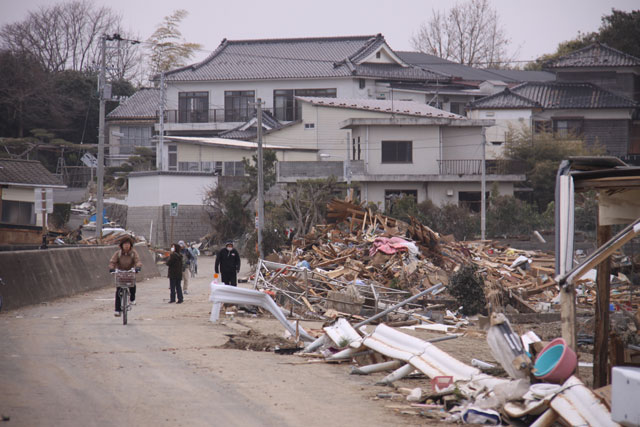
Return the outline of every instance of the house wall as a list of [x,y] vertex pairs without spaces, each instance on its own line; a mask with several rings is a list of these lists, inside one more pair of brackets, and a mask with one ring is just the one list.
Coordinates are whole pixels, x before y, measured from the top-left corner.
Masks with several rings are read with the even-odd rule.
[[[440,207],[447,204],[458,204],[459,192],[464,191],[472,191],[481,192],[481,183],[479,179],[477,182],[429,182],[428,187],[428,198]],[[501,195],[513,196],[513,182],[498,182],[498,190]],[[487,182],[486,187],[487,191],[491,191],[494,182]],[[452,195],[450,197],[447,193],[448,191],[452,191]]]
[[171,244],[182,240],[186,242],[197,241],[211,232],[210,218],[204,205],[179,205],[178,216],[173,217],[173,228],[169,205],[157,206],[137,206],[127,208],[127,214],[126,227],[138,235],[144,236],[152,246],[168,248]]
[[256,99],[261,98],[264,103],[264,108],[269,110],[273,109],[273,91],[281,89],[329,89],[336,88],[338,98],[364,98],[368,97],[367,89],[359,89],[357,78],[336,78],[332,79],[309,79],[287,80],[249,81],[194,82],[170,82],[167,91],[167,110],[178,110],[178,92],[205,91],[209,92],[209,109],[224,109],[224,91],[245,91],[254,90]]
[[[257,152],[253,150],[235,148],[184,143],[177,143],[177,154],[178,162],[196,162],[225,161],[241,161],[245,158],[250,159]],[[280,150],[276,150],[276,156],[279,161],[291,161],[316,160],[317,156],[315,152]]]
[[[318,150],[318,155],[323,158],[322,154],[330,156],[327,160],[345,159],[347,147],[347,138],[351,131],[339,127],[340,122],[352,118],[379,118],[390,117],[389,113],[383,113],[335,107],[318,106],[305,102],[302,105],[302,118],[301,122],[267,134],[264,138],[265,144],[286,145],[298,148],[312,148]],[[305,129],[305,124],[314,124],[314,129]]]
[[126,161],[133,154],[120,154],[120,141],[121,137],[116,134],[121,133],[122,126],[133,127],[146,127],[151,128],[151,132],[152,138],[155,133],[154,128],[155,120],[131,120],[129,121],[117,120],[107,121],[105,127],[105,143],[108,148],[108,153],[105,154],[107,166],[119,166]]
[[[476,182],[370,182],[362,183],[362,189],[363,199],[378,205],[380,208],[384,209],[385,190],[416,190],[418,195],[417,203],[421,203],[428,199],[438,206],[443,206],[447,204],[458,204],[459,192],[464,191],[481,191],[481,184],[479,180]],[[513,189],[514,187],[512,182],[498,182],[498,190],[501,195],[513,196]],[[487,191],[491,191],[494,182],[487,182]],[[451,192],[451,197],[446,193]]]
[[218,181],[218,177],[211,175],[185,175],[169,174],[165,175],[153,174],[154,175],[136,176],[129,176],[129,192],[126,200],[129,207],[140,207],[155,206],[155,207],[177,203],[180,205],[201,205],[208,188],[215,187]]
[[493,119],[497,123],[493,126],[487,127],[486,132],[486,142],[487,140],[486,155],[486,159],[496,159],[502,157],[504,153],[504,144],[507,139],[507,135],[510,129],[518,130],[525,128],[530,128],[531,124],[532,112],[530,109],[521,109],[507,110],[497,109],[495,110],[472,110],[468,112],[467,116],[473,119]]
[[385,209],[385,191],[390,190],[417,190],[417,203],[424,202],[427,198],[426,184],[422,182],[369,182],[363,184],[362,193],[363,191],[363,197],[367,202],[371,202],[378,205],[380,209]]
[[482,160],[482,142],[481,127],[446,127],[441,127],[442,133],[442,160]]
[[[14,187],[10,186],[1,189],[3,190],[0,193],[2,200],[13,201],[27,202],[35,205],[35,196],[33,187]],[[35,226],[42,226],[42,214],[35,214]]]

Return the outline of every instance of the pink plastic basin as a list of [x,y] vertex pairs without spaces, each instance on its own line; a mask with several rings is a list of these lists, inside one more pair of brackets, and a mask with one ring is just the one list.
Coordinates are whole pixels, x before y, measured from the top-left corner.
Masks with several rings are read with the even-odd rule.
[[569,347],[564,339],[560,338],[556,338],[546,345],[537,357],[534,366],[534,376],[546,382],[561,384],[565,382],[573,373],[577,366],[577,357],[574,351]]

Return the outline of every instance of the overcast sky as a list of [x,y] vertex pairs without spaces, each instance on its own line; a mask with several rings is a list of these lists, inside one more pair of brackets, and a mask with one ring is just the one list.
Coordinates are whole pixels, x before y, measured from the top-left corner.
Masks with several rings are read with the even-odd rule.
[[[190,13],[180,28],[186,41],[201,43],[207,51],[213,50],[223,38],[231,39],[358,35],[382,33],[394,50],[411,50],[410,38],[418,26],[431,15],[432,9],[445,9],[455,2],[447,0],[405,0],[386,1],[364,0],[325,0],[314,2],[295,0],[233,0],[229,1],[201,0],[92,0],[97,4],[108,6],[122,14],[125,27],[142,40],[147,39],[163,18],[179,7],[185,9]],[[553,52],[559,42],[573,38],[579,33],[598,30],[602,15],[610,13],[612,8],[628,11],[640,8],[639,0],[489,0],[499,13],[506,33],[511,40],[510,50],[521,60],[531,60],[545,53]],[[56,4],[57,0],[0,0],[0,25],[24,19],[29,11],[39,7]],[[208,52],[199,52],[196,60],[204,58]]]

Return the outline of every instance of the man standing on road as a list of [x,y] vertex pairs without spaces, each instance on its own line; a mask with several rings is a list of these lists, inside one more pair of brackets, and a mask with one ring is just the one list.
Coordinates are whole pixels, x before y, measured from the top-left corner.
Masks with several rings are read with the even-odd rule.
[[233,246],[233,241],[229,240],[226,244],[225,248],[221,249],[217,255],[215,263],[215,273],[221,273],[221,279],[224,284],[232,286],[237,286],[237,273],[239,273],[241,264],[239,253]]

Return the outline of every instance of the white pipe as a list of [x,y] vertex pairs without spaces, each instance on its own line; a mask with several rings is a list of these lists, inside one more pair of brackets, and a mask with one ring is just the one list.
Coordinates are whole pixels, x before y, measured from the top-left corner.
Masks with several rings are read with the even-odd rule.
[[405,377],[414,371],[415,367],[408,363],[403,366],[397,369],[388,375],[376,384],[387,385],[391,385],[392,383]]
[[365,366],[357,367],[352,367],[350,374],[365,375],[397,368],[401,366],[403,362],[396,360],[389,361]]

